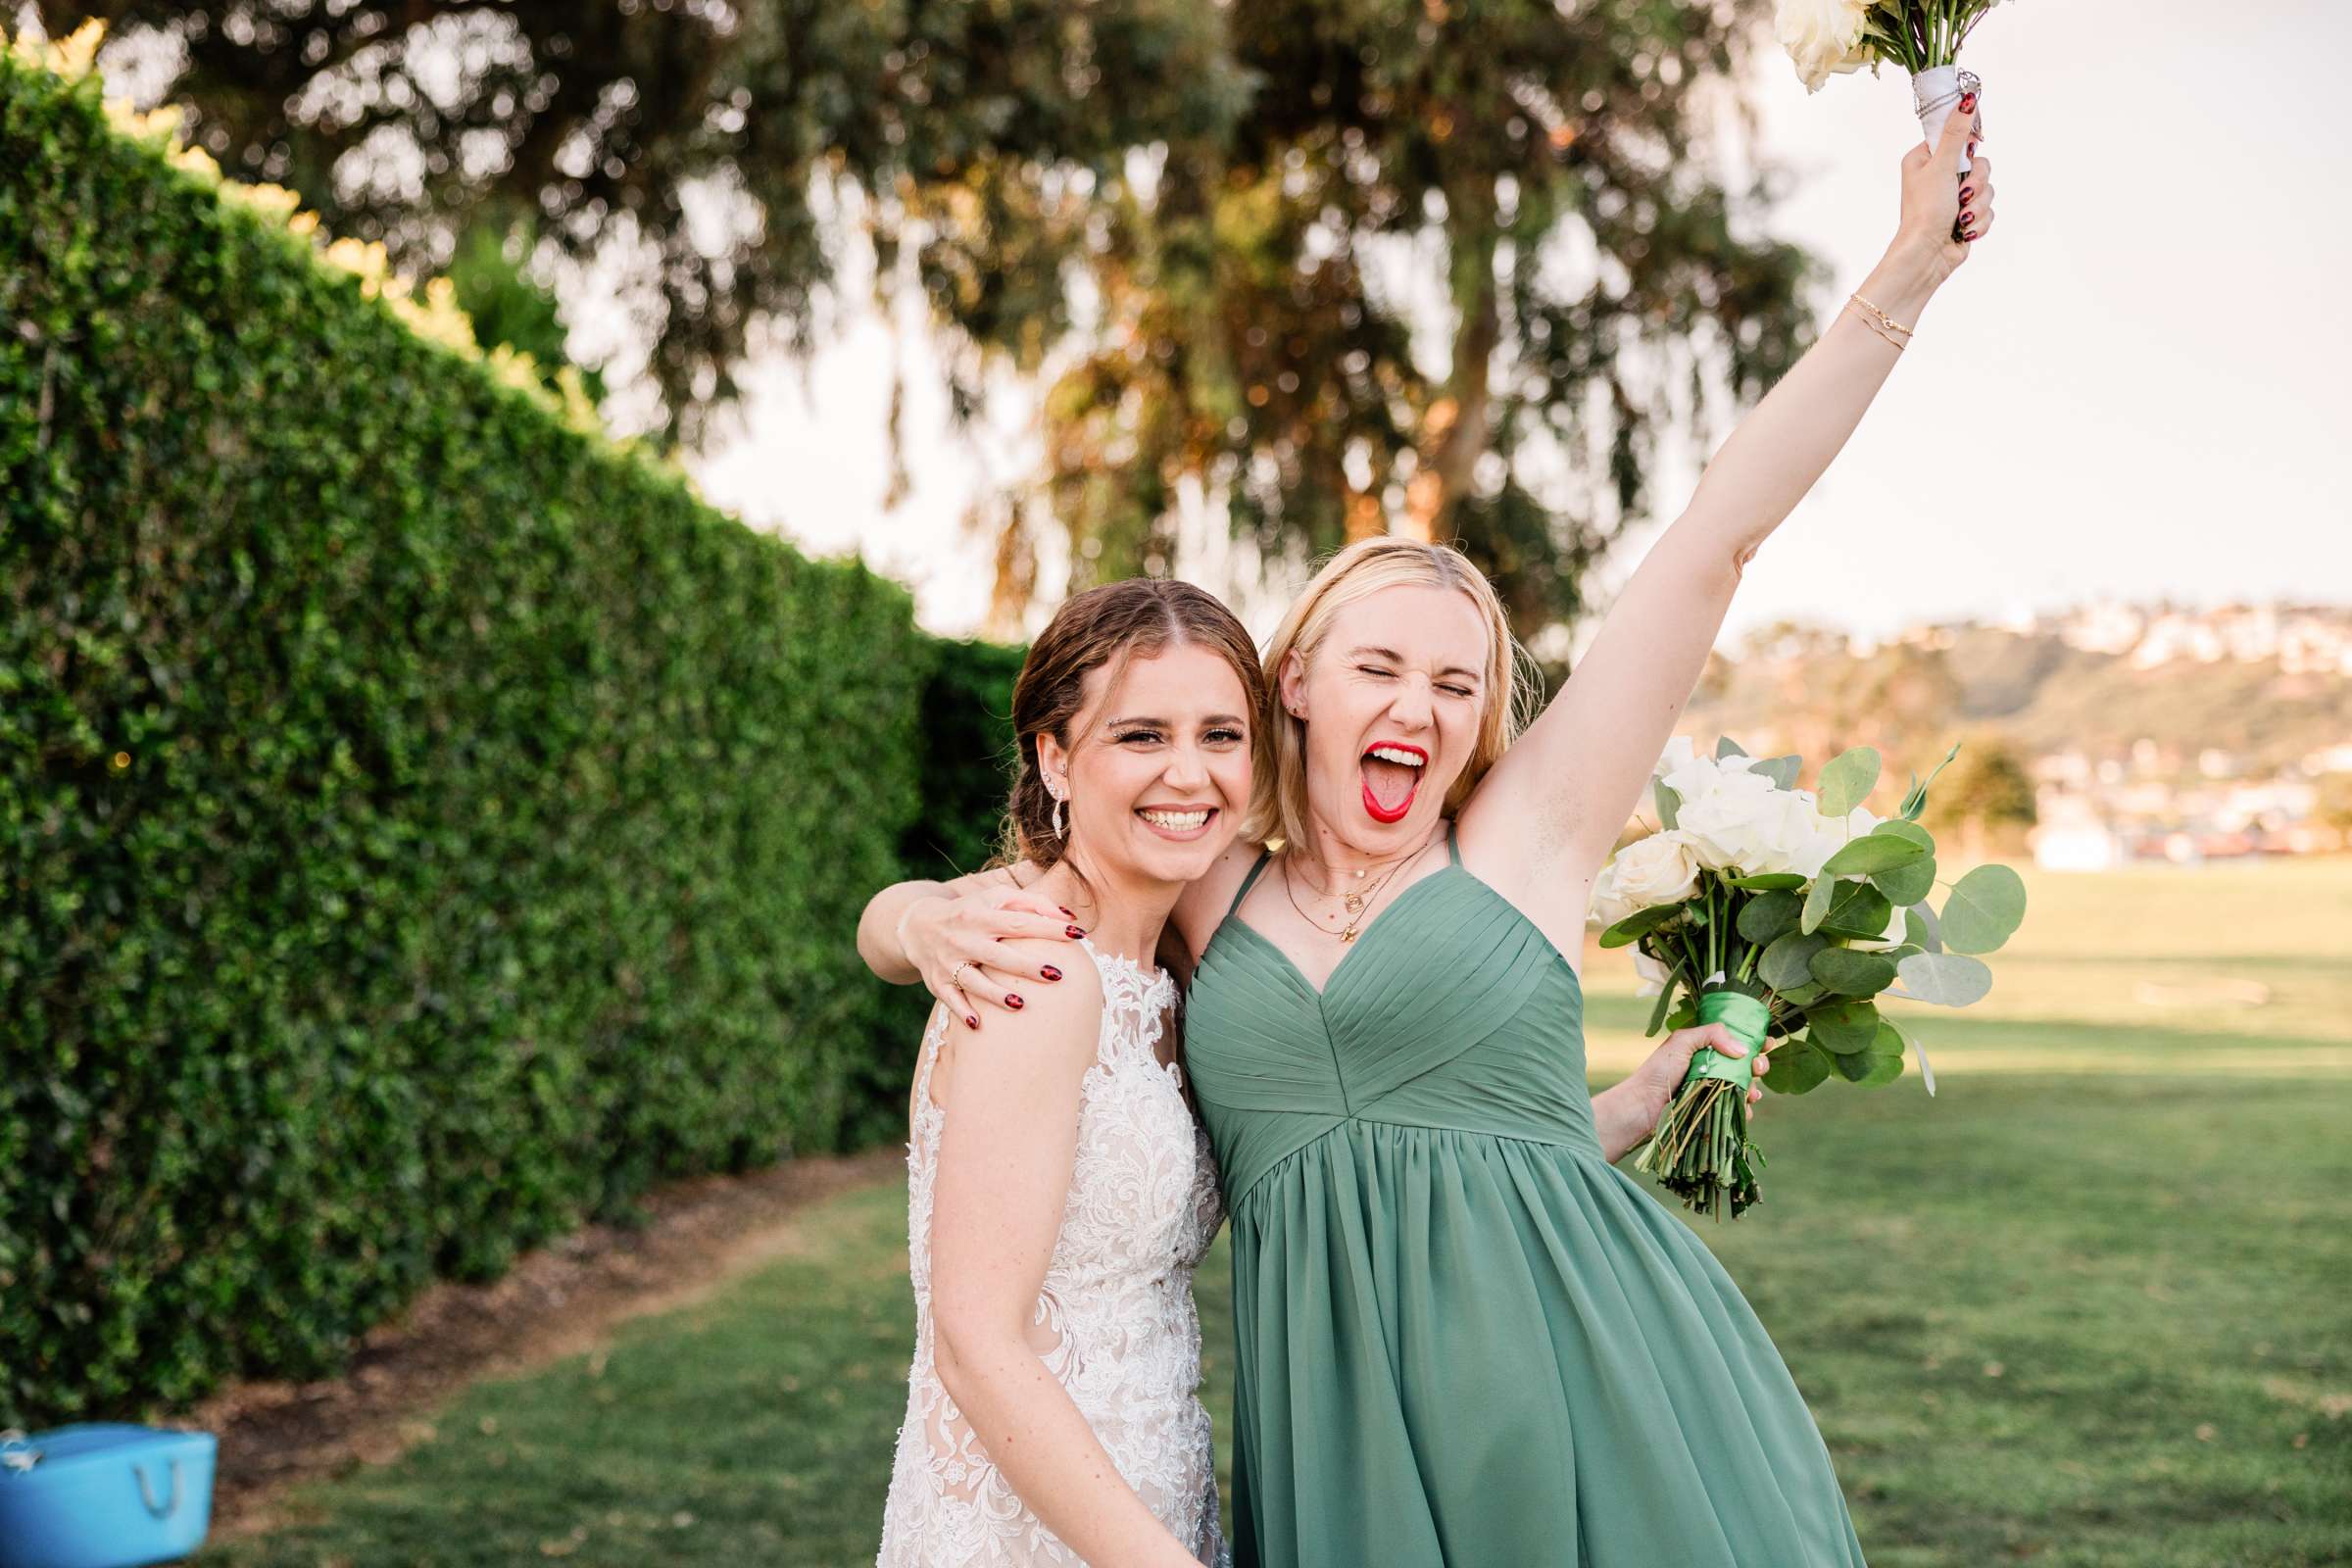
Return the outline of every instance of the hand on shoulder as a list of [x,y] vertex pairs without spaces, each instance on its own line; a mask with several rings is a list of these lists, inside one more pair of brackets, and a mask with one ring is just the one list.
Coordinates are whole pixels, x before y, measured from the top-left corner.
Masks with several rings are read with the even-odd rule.
[[984,1032],[951,1029],[937,1095],[951,1110],[969,1106],[973,1114],[1027,1119],[1064,1095],[1074,1102],[1077,1085],[1097,1057],[1104,1001],[1101,974],[1083,948],[1064,939],[1011,938],[1002,944],[1014,970],[1054,968],[1062,978],[1050,983],[1023,986],[1015,993],[1020,1004],[991,1018]]

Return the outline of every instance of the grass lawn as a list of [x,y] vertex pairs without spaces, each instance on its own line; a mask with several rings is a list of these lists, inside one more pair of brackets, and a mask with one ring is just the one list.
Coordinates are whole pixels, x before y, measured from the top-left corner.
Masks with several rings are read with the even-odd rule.
[[[1935,1054],[1940,1094],[1930,1100],[1914,1075],[1871,1094],[1837,1086],[1768,1107],[1766,1203],[1742,1222],[1704,1230],[1775,1336],[1828,1437],[1873,1568],[2028,1562],[2050,1568],[2273,1568],[2352,1562],[2352,864],[2030,879],[2033,908],[1986,1003],[1958,1015],[1913,1006]],[[521,1379],[476,1385],[435,1414],[405,1457],[295,1494],[289,1524],[204,1553],[208,1565],[487,1564],[568,1557],[582,1564],[847,1565],[872,1561],[911,1335],[901,1189],[888,1185],[847,1195],[802,1216],[794,1254],[688,1309],[625,1326],[607,1348]],[[1631,1049],[1646,1013],[1616,955],[1592,961],[1591,1034],[1604,1070]],[[1228,1273],[1221,1242],[1201,1277],[1212,1408],[1222,1432],[1230,1399]]]

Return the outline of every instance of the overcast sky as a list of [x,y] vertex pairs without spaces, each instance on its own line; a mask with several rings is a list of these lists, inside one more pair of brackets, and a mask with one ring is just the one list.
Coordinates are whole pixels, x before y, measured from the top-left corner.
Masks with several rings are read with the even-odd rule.
[[[1985,146],[1998,187],[1998,229],[1925,313],[1916,339],[1844,455],[1750,564],[1721,639],[1788,615],[1878,633],[1928,617],[2011,615],[2106,595],[2208,605],[2238,597],[2352,604],[2352,224],[2347,120],[2325,109],[2339,98],[2352,36],[2349,0],[2288,0],[2219,8],[2180,0],[2018,0],[1983,23],[1964,63],[1984,78]],[[755,369],[746,431],[698,466],[710,498],[828,555],[854,551],[916,590],[922,619],[938,632],[969,631],[987,605],[988,550],[957,527],[974,486],[1016,476],[1031,459],[1015,398],[1001,438],[979,452],[948,442],[917,331],[906,346],[907,428],[920,445],[911,496],[888,512],[882,428],[892,349],[879,321],[857,313],[815,364]],[[1843,75],[1809,97],[1777,53],[1758,86],[1765,151],[1796,174],[1774,224],[1835,269],[1825,312],[1859,282],[1892,232],[1896,159],[1917,133],[1900,74]],[[1672,518],[1696,474],[1678,470],[1658,487],[1659,527]],[[1622,581],[1643,543],[1634,538],[1603,576]]]

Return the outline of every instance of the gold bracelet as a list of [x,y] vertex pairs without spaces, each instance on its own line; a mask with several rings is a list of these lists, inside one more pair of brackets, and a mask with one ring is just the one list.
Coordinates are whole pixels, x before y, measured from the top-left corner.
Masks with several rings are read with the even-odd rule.
[[1898,322],[1873,303],[1865,299],[1857,292],[1850,296],[1852,302],[1859,305],[1877,318],[1882,325],[1905,338],[1913,336],[1913,329]]
[[1880,337],[1901,352],[1906,346],[1904,342],[1884,329],[1866,316],[1858,316],[1867,330]]

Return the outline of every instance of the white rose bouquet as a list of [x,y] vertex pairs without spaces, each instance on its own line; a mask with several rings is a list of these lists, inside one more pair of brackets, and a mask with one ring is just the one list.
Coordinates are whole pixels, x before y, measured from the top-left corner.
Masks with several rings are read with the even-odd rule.
[[1934,1075],[1919,1042],[1879,1012],[1879,996],[1962,1007],[1989,992],[1990,969],[1975,956],[2000,948],[2023,920],[2025,889],[2015,870],[1993,863],[1975,868],[1952,884],[1940,914],[1926,900],[1937,883],[1934,837],[1916,823],[1928,792],[1916,773],[1897,816],[1881,820],[1860,806],[1881,775],[1878,753],[1857,747],[1822,767],[1818,792],[1795,788],[1801,758],[1753,759],[1726,736],[1711,759],[1676,736],[1653,770],[1652,787],[1662,828],[1615,855],[1596,877],[1588,923],[1601,926],[1601,947],[1633,946],[1642,993],[1658,995],[1645,1034],[1721,1020],[1750,1049],[1739,1059],[1701,1048],[1636,1162],[1698,1213],[1736,1217],[1761,1196],[1755,1176],[1764,1156],[1746,1134],[1752,1056],[1774,1036],[1766,1089],[1803,1095],[1835,1076],[1869,1088],[1900,1076],[1908,1045],[1933,1095]]
[[[1888,61],[1910,74],[1914,90],[1914,110],[1930,146],[1937,143],[1945,121],[1963,93],[1980,90],[1979,78],[1958,69],[1959,50],[1975,26],[1999,0],[1776,0],[1775,34],[1789,53],[1808,91],[1817,91],[1833,75]],[[1957,169],[1964,175],[1973,166],[1964,152]]]

